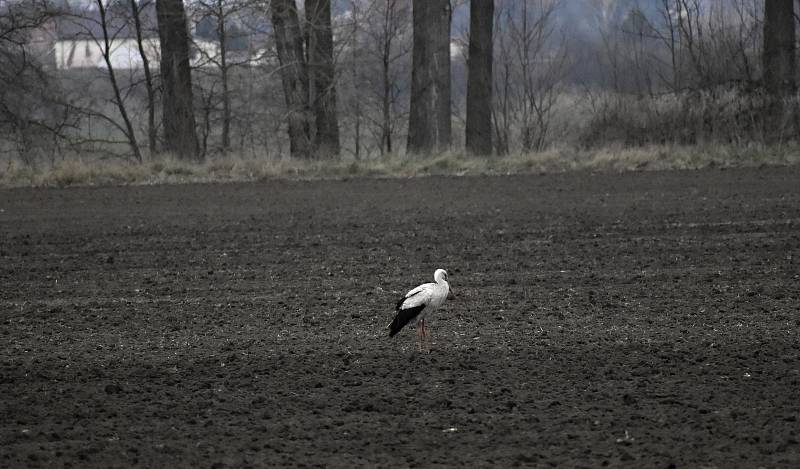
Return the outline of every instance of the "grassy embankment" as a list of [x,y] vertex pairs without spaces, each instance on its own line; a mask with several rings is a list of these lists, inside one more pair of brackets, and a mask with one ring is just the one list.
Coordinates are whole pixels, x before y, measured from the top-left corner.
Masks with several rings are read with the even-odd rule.
[[361,177],[409,177],[431,175],[507,174],[560,172],[573,170],[596,171],[619,171],[748,167],[800,165],[800,146],[778,146],[751,146],[745,147],[723,146],[686,147],[660,146],[626,149],[579,150],[569,149],[487,158],[451,153],[429,156],[390,155],[360,160],[344,157],[339,159],[306,161],[287,158],[229,156],[222,158],[212,158],[202,163],[187,163],[167,157],[158,157],[139,164],[117,161],[98,161],[73,158],[51,165],[26,166],[14,161],[6,161],[0,165],[0,187],[114,185],[207,182],[252,181],[275,179],[315,179]]

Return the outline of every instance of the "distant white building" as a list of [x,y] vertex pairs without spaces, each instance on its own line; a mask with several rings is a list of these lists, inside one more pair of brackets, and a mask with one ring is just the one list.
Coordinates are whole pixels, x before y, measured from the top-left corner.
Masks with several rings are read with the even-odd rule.
[[[105,44],[101,39],[90,39],[76,38],[74,39],[59,39],[55,41],[54,48],[55,65],[57,69],[108,68],[103,55]],[[143,61],[137,40],[133,38],[119,38],[110,41],[110,59],[111,65],[114,69],[127,70],[143,69]],[[214,66],[212,60],[217,59],[220,53],[219,43],[213,41],[195,40],[190,44],[190,63],[192,67],[205,67]],[[142,38],[143,49],[151,69],[158,69],[160,65],[160,43],[158,37]]]
[[[108,68],[103,56],[105,45],[102,40],[88,39],[59,39],[54,42],[53,54],[56,68],[62,70],[88,68]],[[113,69],[128,70],[143,69],[143,62],[137,40],[133,38],[118,38],[110,42],[110,61]],[[201,40],[196,39],[190,43],[190,63],[193,68],[214,67],[218,66],[219,58],[221,52],[219,43],[215,41]],[[228,51],[228,62],[240,65],[246,65],[255,66],[267,63],[267,51],[262,49],[252,52]],[[157,37],[142,39],[144,51],[151,69],[158,69],[160,65],[160,43]]]
[[[33,29],[26,48],[43,64],[60,70],[98,68],[104,69],[109,67],[104,58],[105,43],[102,22],[96,9],[85,9],[78,15],[66,15],[58,16]],[[137,38],[137,32],[123,15],[122,19],[111,16],[107,18],[108,30],[113,34],[109,47],[110,64],[114,69],[127,70],[143,69],[143,61]],[[222,47],[218,40],[198,34],[193,24],[189,49],[191,67],[218,67]],[[145,9],[141,11],[143,27],[141,33],[144,53],[151,68],[157,70],[160,66],[160,43],[156,27],[156,16],[154,2],[148,2]],[[261,44],[254,45],[251,37],[244,45],[229,46],[227,54],[228,64],[257,66],[265,62],[266,53]]]
[[[91,39],[58,39],[54,45],[56,68],[61,69],[90,68],[108,68],[103,56],[105,44],[99,40]],[[110,44],[110,63],[116,69],[143,69],[143,62],[136,39],[130,38],[114,39]],[[158,38],[144,38],[142,41],[143,49],[151,67],[158,68],[160,63],[160,46]]]

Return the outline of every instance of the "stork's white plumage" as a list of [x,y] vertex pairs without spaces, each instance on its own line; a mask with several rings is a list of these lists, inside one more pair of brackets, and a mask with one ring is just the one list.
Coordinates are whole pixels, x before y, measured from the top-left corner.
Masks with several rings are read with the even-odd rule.
[[425,347],[430,352],[430,345],[425,320],[427,314],[441,306],[452,293],[448,281],[448,273],[443,269],[437,269],[434,274],[435,283],[425,283],[411,290],[402,298],[398,301],[395,308],[396,314],[393,320],[387,327],[390,337],[394,336],[407,324],[412,320],[416,320],[418,350],[422,351]]

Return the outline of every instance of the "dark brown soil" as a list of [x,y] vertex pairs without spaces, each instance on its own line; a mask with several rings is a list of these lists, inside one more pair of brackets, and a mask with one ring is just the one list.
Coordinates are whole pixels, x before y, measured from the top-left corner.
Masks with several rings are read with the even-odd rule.
[[[740,467],[800,467],[800,169],[450,178],[0,191],[0,467],[139,467],[410,466],[505,467],[521,466]],[[412,328],[389,340],[386,329],[397,295],[431,278],[436,267],[446,268],[459,297],[431,316],[433,353],[416,354]]]

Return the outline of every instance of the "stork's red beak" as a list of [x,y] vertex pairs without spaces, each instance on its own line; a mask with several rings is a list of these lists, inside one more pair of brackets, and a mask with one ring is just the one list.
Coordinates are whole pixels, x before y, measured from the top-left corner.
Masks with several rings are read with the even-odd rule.
[[453,300],[456,298],[456,294],[452,287],[450,287],[448,291],[447,299],[452,300]]

